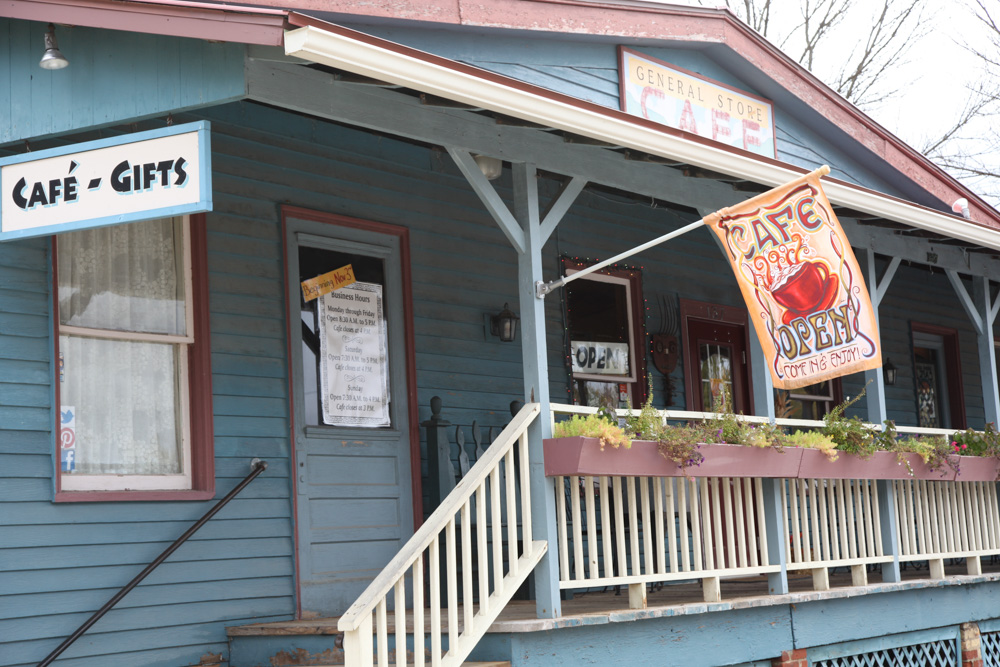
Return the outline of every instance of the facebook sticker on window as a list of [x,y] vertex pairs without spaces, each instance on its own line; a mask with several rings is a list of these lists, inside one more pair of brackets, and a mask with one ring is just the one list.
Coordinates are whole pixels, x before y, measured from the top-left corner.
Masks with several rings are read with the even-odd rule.
[[60,411],[60,440],[61,468],[63,472],[73,472],[75,469],[76,458],[75,457],[75,418],[76,420],[75,408],[71,406],[63,406]]

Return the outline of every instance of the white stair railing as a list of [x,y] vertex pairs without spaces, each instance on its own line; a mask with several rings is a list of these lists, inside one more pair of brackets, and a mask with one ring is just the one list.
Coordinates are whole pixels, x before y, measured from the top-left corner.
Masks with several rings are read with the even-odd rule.
[[[547,550],[547,542],[532,538],[527,427],[539,416],[540,405],[533,403],[525,405],[454,489],[340,619],[337,628],[344,633],[344,656],[348,667],[407,665],[407,588],[412,592],[413,666],[425,666],[425,641],[430,640],[430,666],[460,666]],[[394,620],[395,656],[390,656],[389,614]],[[427,609],[424,603],[424,578],[425,562],[429,580]],[[501,483],[504,487],[505,508],[501,500]]]

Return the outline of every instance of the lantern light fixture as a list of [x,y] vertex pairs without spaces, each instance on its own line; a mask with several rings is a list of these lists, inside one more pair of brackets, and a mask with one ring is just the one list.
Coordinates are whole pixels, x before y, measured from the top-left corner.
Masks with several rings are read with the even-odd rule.
[[886,358],[883,368],[884,381],[887,386],[893,386],[896,384],[897,370],[895,366],[891,362],[889,358]]
[[513,342],[516,337],[517,326],[520,318],[509,309],[509,304],[505,303],[502,311],[495,315],[490,315],[490,333],[494,336],[498,336],[501,342]]

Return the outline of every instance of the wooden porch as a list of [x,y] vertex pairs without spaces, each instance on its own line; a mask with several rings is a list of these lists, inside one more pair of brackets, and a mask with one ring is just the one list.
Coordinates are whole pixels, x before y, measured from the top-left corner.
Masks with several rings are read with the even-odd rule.
[[[702,587],[698,581],[648,586],[647,597],[648,606],[644,609],[630,609],[627,586],[617,591],[612,587],[578,593],[563,602],[563,616],[553,619],[537,619],[534,600],[516,600],[509,603],[489,628],[489,634],[544,632],[569,628],[752,609],[771,606],[792,605],[897,592],[960,586],[1000,581],[1000,556],[982,559],[982,575],[967,575],[964,559],[950,559],[945,563],[945,579],[931,579],[927,562],[908,563],[902,569],[902,581],[893,583],[883,582],[878,567],[870,568],[868,586],[853,586],[850,568],[835,568],[830,574],[830,591],[813,591],[813,576],[808,572],[790,572],[788,576],[789,594],[769,595],[767,575],[729,578],[721,581],[722,601],[704,603]],[[271,664],[280,667],[342,664],[343,633],[337,629],[339,617],[331,617],[246,625],[226,629],[232,641],[252,637],[296,641],[307,637],[324,638],[331,648],[322,655],[323,662],[315,662],[319,658],[306,652],[280,652],[271,658]],[[441,609],[441,633],[448,635],[450,618],[465,619],[463,607],[459,606],[455,615],[449,614],[447,609]],[[412,636],[414,617],[413,610],[407,610],[405,634]],[[396,635],[395,614],[389,613],[386,631],[390,636]],[[431,632],[430,614],[422,614],[426,638]],[[414,665],[412,651],[406,662]]]

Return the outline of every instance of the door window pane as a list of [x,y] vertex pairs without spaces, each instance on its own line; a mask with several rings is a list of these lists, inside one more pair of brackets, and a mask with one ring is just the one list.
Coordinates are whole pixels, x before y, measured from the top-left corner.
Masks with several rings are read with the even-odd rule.
[[[320,299],[314,299],[309,301],[300,300],[301,332],[301,347],[303,374],[303,391],[305,426],[323,426],[321,360],[320,330],[318,318]],[[299,282],[314,278],[347,265],[352,265],[356,281],[385,286],[385,263],[380,258],[311,247],[299,246]],[[389,306],[383,302],[381,316],[386,319],[386,327],[392,326],[388,319]],[[383,288],[383,300],[387,297]]]
[[915,361],[914,367],[916,384],[918,409],[918,426],[923,427],[936,428],[941,426],[941,416],[940,387],[937,369],[937,355],[935,350],[926,348],[914,347]]
[[716,344],[702,344],[699,348],[699,359],[702,405],[705,410],[712,411],[722,411],[726,402],[730,403],[730,410],[733,393],[732,358],[732,349],[728,346]]

